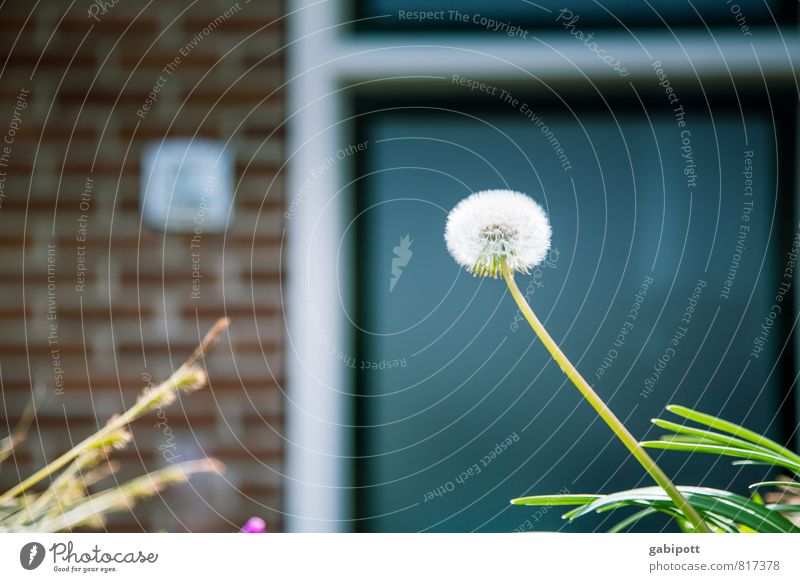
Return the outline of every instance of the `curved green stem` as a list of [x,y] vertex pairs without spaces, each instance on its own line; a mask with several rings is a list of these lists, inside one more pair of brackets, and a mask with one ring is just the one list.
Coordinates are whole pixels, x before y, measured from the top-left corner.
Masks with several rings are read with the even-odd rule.
[[655,481],[665,491],[687,519],[692,523],[696,532],[712,533],[697,511],[678,490],[673,483],[582,376],[561,350],[535,315],[515,282],[513,273],[504,260],[501,267],[505,281],[520,310],[538,337],[564,372],[602,419]]

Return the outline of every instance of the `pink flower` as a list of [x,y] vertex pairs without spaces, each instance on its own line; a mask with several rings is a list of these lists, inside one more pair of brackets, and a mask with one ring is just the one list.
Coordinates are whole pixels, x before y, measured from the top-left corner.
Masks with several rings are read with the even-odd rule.
[[242,533],[268,533],[265,522],[262,518],[258,517],[250,517],[239,532]]

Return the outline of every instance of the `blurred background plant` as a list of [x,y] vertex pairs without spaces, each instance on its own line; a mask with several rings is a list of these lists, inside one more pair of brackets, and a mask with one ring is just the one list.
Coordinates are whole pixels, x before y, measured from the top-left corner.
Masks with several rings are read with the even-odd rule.
[[[178,394],[197,391],[206,384],[206,374],[202,365],[205,355],[229,325],[229,319],[223,318],[215,324],[189,358],[166,380],[159,385],[145,388],[134,404],[123,413],[110,418],[106,425],[27,478],[0,495],[0,531],[26,531],[49,532],[68,531],[78,528],[101,529],[105,524],[105,515],[111,512],[129,510],[139,499],[155,495],[168,485],[185,482],[195,473],[222,473],[223,465],[214,458],[205,458],[178,463],[104,489],[96,490],[94,486],[119,471],[120,463],[110,458],[114,451],[126,447],[132,438],[127,425],[152,411],[162,409],[175,401]],[[25,440],[27,431],[35,416],[35,406],[30,404],[14,431],[0,442],[0,463],[9,458],[16,447]],[[44,488],[33,489],[42,482],[50,483]]]
[[[800,533],[800,455],[764,436],[734,423],[680,405],[669,405],[666,410],[684,419],[682,423],[656,418],[651,421],[658,427],[672,431],[655,441],[645,441],[640,444],[646,448],[734,457],[734,465],[766,465],[788,471],[791,476],[781,475],[774,480],[757,482],[750,485],[750,494],[746,496],[720,489],[681,486],[677,487],[715,532],[722,533]],[[514,505],[553,506],[557,505],[578,506],[561,516],[571,521],[591,513],[600,513],[627,507],[635,507],[640,509],[612,527],[609,532],[622,532],[649,515],[662,513],[674,518],[683,531],[692,532],[693,526],[663,490],[657,487],[646,487],[621,491],[609,494],[567,494],[532,496],[511,500]],[[762,497],[758,490],[767,487],[775,488]],[[699,426],[687,425],[685,421],[692,421]]]

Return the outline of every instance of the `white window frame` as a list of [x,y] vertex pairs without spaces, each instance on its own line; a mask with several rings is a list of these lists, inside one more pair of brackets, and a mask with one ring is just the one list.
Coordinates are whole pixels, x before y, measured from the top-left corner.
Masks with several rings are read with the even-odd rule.
[[[288,130],[288,172],[287,207],[293,203],[291,218],[286,221],[286,236],[284,304],[287,316],[286,358],[287,418],[285,509],[287,531],[332,532],[353,531],[352,477],[353,473],[352,380],[345,366],[323,351],[318,331],[323,329],[328,341],[346,353],[351,353],[351,332],[342,309],[352,298],[352,289],[346,288],[350,269],[348,252],[339,245],[351,212],[350,202],[338,194],[352,173],[348,160],[335,164],[309,186],[303,187],[311,170],[346,144],[349,138],[341,122],[352,108],[342,89],[356,83],[395,83],[395,87],[422,87],[434,77],[449,77],[454,73],[492,83],[524,83],[534,78],[548,85],[562,83],[581,75],[594,83],[621,79],[580,42],[557,27],[544,31],[531,31],[526,41],[492,34],[414,35],[392,32],[358,36],[342,25],[349,3],[341,0],[289,0],[287,108]],[[800,55],[800,45],[796,31],[755,31],[747,38],[734,25],[728,30],[681,32],[679,47],[669,32],[643,31],[636,39],[627,33],[603,32],[602,42],[608,54],[623,55],[630,74],[623,82],[655,78],[642,44],[659,57],[673,84],[699,77],[707,84],[721,78],[762,83],[762,78],[781,78],[797,87],[797,66],[791,55]],[[796,404],[800,413],[800,389]],[[303,189],[302,201],[295,197]]]

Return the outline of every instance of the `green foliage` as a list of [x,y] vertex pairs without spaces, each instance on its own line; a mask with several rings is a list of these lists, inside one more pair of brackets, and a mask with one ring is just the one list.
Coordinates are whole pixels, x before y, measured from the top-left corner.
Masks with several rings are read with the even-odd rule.
[[[137,500],[154,495],[168,485],[186,481],[193,474],[200,472],[221,473],[222,465],[214,459],[202,459],[176,464],[144,475],[101,491],[94,491],[95,485],[119,469],[119,464],[110,457],[114,450],[126,447],[132,437],[127,427],[130,423],[155,409],[164,407],[175,400],[178,393],[199,390],[206,382],[205,371],[198,363],[227,327],[228,319],[222,319],[214,326],[191,356],[169,379],[157,386],[146,388],[134,404],[123,413],[112,417],[103,428],[94,433],[30,476],[0,495],[0,532],[9,531],[14,532],[25,531],[48,532],[71,530],[78,527],[99,528],[103,526],[106,514],[117,511],[129,510]],[[29,406],[18,426],[7,438],[0,440],[0,463],[11,456],[15,448],[24,441],[34,415],[33,408]],[[44,482],[50,483],[45,488],[37,487]]]
[[[640,443],[646,448],[734,457],[736,464],[765,464],[789,471],[795,479],[800,478],[800,456],[771,439],[731,422],[681,406],[669,405],[666,410],[684,419],[684,423],[660,419],[652,419],[654,425],[673,432],[655,441],[647,441]],[[795,516],[800,513],[800,482],[787,478],[779,480],[758,482],[751,485],[752,495],[748,497],[723,490],[700,487],[678,486],[680,491],[714,531],[722,533],[800,533]],[[510,501],[516,505],[563,505],[578,506],[563,515],[564,519],[574,520],[591,513],[602,513],[625,507],[639,507],[639,511],[627,517],[611,528],[611,532],[624,531],[642,519],[660,513],[672,517],[684,531],[693,531],[692,526],[670,497],[659,487],[648,487],[618,492],[606,495],[548,495],[524,497]],[[755,489],[761,487],[776,487],[779,491],[767,494],[777,502],[767,504]],[[685,421],[691,421],[701,426],[687,425]]]

